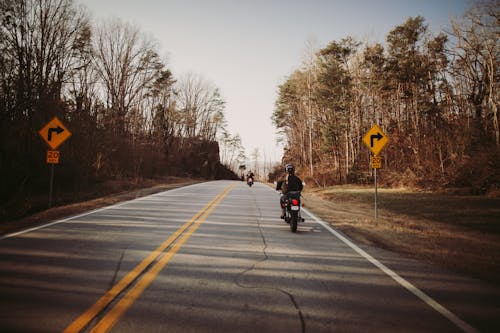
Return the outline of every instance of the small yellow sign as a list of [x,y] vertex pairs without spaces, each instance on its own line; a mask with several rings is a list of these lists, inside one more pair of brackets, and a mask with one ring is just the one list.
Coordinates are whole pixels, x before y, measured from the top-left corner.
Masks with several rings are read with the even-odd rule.
[[54,150],[61,144],[71,136],[71,132],[67,129],[57,117],[54,117],[51,121],[44,126],[39,132],[40,136],[43,138],[50,148]]
[[374,124],[371,129],[367,132],[363,138],[363,142],[365,143],[375,156],[377,156],[388,141],[388,138],[378,125]]
[[370,164],[371,168],[375,169],[379,169],[382,168],[382,158],[378,156],[372,156],[370,159]]
[[57,164],[59,163],[60,151],[50,150],[47,151],[46,160],[48,164]]

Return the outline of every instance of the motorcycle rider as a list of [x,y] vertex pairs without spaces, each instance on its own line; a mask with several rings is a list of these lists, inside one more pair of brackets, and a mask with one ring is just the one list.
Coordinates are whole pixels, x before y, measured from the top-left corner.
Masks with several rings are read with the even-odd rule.
[[281,190],[280,202],[280,206],[282,210],[281,215],[281,219],[284,219],[286,211],[285,205],[285,201],[287,198],[287,194],[292,191],[302,191],[303,187],[302,181],[299,177],[295,175],[295,170],[294,165],[290,163],[285,166],[285,171],[286,173],[285,177],[277,182],[276,190],[278,191]]
[[247,183],[250,182],[250,177],[251,179],[251,181],[254,182],[254,173],[250,170],[247,175]]

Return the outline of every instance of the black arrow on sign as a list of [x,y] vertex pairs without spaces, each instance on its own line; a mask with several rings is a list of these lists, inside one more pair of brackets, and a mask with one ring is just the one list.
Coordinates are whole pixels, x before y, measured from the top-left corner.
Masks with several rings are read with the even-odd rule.
[[55,132],[57,133],[55,134],[59,134],[63,132],[65,130],[59,126],[55,128],[49,128],[48,131],[48,141],[51,141],[52,137],[52,133]]
[[378,131],[376,135],[371,135],[370,138],[370,142],[372,149],[374,145],[374,139],[377,139],[377,141],[381,140],[383,138],[383,134],[382,136]]

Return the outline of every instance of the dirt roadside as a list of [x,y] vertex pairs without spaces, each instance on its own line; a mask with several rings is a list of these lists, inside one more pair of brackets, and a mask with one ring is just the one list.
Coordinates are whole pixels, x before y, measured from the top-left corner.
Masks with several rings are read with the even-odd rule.
[[53,221],[77,215],[84,212],[94,210],[103,207],[145,196],[167,190],[185,186],[203,181],[197,180],[181,178],[169,178],[167,182],[150,186],[148,182],[135,184],[132,189],[125,190],[115,193],[107,195],[91,200],[54,207],[21,219],[12,221],[0,221],[0,236],[45,224],[49,221]]
[[[306,208],[360,244],[371,245],[395,252],[413,258],[429,262],[474,277],[500,285],[500,198],[491,198],[476,196],[460,196],[411,191],[403,189],[379,189],[378,218],[374,219],[374,188],[355,186],[337,186],[323,189],[305,189],[303,202]],[[36,226],[91,210],[162,191],[200,182],[199,180],[176,179],[169,182],[141,188],[139,183],[137,188],[83,202],[52,208],[20,220],[0,222],[0,236]]]

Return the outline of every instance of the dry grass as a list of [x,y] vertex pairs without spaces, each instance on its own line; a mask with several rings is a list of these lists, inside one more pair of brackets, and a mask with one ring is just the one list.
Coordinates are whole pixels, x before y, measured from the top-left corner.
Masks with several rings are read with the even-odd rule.
[[469,275],[500,284],[500,198],[490,198],[482,196],[460,196],[411,191],[404,189],[379,189],[378,204],[378,219],[374,219],[374,187],[337,186],[323,189],[313,189],[305,192],[305,206],[358,242],[377,246],[415,258],[428,261]]

